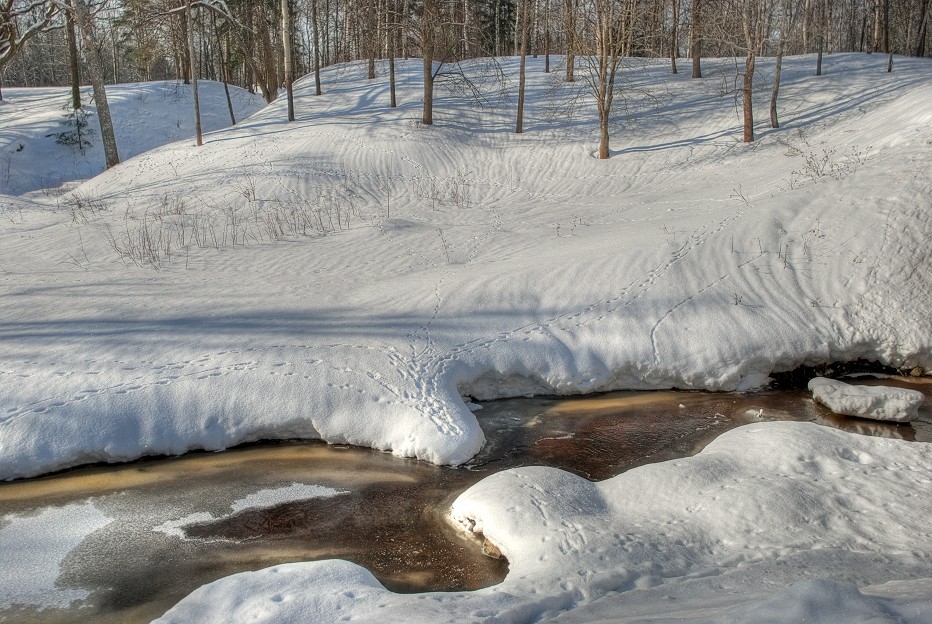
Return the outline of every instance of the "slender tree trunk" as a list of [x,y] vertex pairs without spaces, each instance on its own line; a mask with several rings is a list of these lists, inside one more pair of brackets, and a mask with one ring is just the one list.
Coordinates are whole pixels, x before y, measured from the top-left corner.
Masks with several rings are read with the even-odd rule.
[[874,32],[871,47],[871,51],[876,51],[881,49],[881,44],[883,28],[883,0],[874,0]]
[[692,64],[692,78],[702,78],[701,67],[702,41],[701,32],[701,0],[692,0],[690,20],[691,20],[690,33],[690,52]]
[[753,75],[755,70],[756,52],[752,50],[747,54],[743,79],[742,97],[743,105],[743,141],[749,143],[754,141],[753,98]]
[[823,51],[824,43],[823,45],[824,38],[821,33],[817,37],[817,59],[816,76],[822,76],[822,69]]
[[433,72],[434,30],[436,19],[436,8],[434,4],[435,0],[424,0],[422,8],[420,28],[421,28],[421,44],[423,56],[423,102],[422,125],[432,125],[433,83],[434,79]]
[[521,22],[517,25],[520,29],[520,54],[519,77],[516,129],[516,133],[520,134],[523,133],[523,117],[525,93],[526,74],[525,70],[528,42],[528,13],[527,0],[521,0],[522,8],[521,12],[522,16]]
[[672,21],[671,44],[671,68],[672,74],[678,74],[677,64],[678,52],[679,54],[678,35],[679,5],[680,0],[672,0]]
[[544,43],[545,65],[545,73],[550,73],[550,41],[551,37],[550,28],[550,22],[551,18],[550,9],[550,0],[545,0],[545,24]]
[[574,70],[575,66],[576,24],[576,11],[575,0],[565,0],[564,6],[565,16],[565,43],[566,67],[565,82],[575,82]]
[[923,57],[925,53],[927,26],[927,18],[930,0],[922,0],[919,4],[919,15],[917,19],[917,29],[916,44],[913,50],[913,55],[917,57]]
[[69,68],[71,88],[71,97],[73,110],[77,110],[81,108],[80,84],[80,73],[76,33],[74,21],[69,11],[65,11],[66,30],[69,58]]
[[106,165],[108,169],[120,163],[115,136],[104,84],[101,54],[92,17],[85,0],[72,0],[72,5],[75,15],[75,20],[82,33],[83,46],[89,76],[93,88],[105,157]]
[[320,67],[321,63],[320,44],[318,13],[318,0],[311,0],[312,22],[313,35],[314,55],[315,91],[315,95],[321,95],[321,90]]
[[197,146],[202,146],[203,142],[199,104],[198,79],[197,81],[194,39],[193,17],[191,11],[191,0],[186,0],[185,10],[186,20],[188,27],[188,43],[189,57],[191,62],[190,67],[191,82],[194,106],[194,110],[196,141]]
[[803,6],[802,29],[802,38],[803,54],[808,53],[809,49],[810,38],[811,0],[804,0]]
[[183,78],[183,84],[190,84],[192,63],[190,46],[188,45],[187,34],[190,30],[189,23],[189,15],[187,9],[179,13],[182,26],[182,36],[185,37],[183,45],[179,41],[179,46],[181,54],[181,71]]
[[225,97],[231,121],[231,125],[236,125],[236,120],[229,90],[226,62],[224,51],[224,43],[221,37],[215,13],[211,13],[211,18],[214,35],[217,47],[217,55],[219,67],[219,76],[223,84],[224,88]]
[[893,54],[890,43],[889,9],[890,0],[884,0],[884,45],[885,51],[888,55],[887,70],[888,73],[892,72],[893,66]]
[[284,57],[284,76],[287,98],[287,118],[289,122],[295,120],[295,116],[293,90],[293,62],[291,16],[290,11],[289,0],[281,0],[282,38]]
[[393,108],[397,107],[396,92],[395,62],[396,48],[396,26],[398,17],[397,12],[397,0],[391,0],[392,14],[387,31],[388,45],[389,76],[390,88],[390,107]]
[[775,64],[775,71],[774,82],[770,106],[770,113],[771,127],[775,129],[779,127],[777,104],[782,70],[782,63],[784,51],[784,40],[785,32],[781,31],[779,39]]

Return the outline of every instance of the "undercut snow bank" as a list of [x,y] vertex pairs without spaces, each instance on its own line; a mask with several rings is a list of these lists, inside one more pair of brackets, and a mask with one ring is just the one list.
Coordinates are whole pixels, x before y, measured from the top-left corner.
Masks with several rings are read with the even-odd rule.
[[464,526],[481,531],[510,560],[509,574],[502,584],[473,592],[404,595],[387,592],[366,570],[347,562],[331,561],[286,565],[232,576],[198,589],[158,620],[160,624],[191,622],[326,622],[344,618],[362,622],[495,622],[501,624],[533,621],[588,622],[606,618],[619,624],[658,614],[678,622],[817,621],[873,622],[878,613],[898,613],[898,622],[928,623],[928,612],[905,607],[930,604],[930,584],[892,588],[887,581],[932,578],[932,531],[929,527],[932,498],[925,495],[932,478],[932,445],[858,436],[806,423],[751,424],[724,434],[695,457],[640,467],[598,484],[553,468],[531,467],[500,472],[479,482],[456,499],[451,515]]
[[926,396],[921,392],[914,390],[883,386],[853,386],[840,381],[820,377],[812,379],[808,384],[808,388],[813,394],[813,399],[839,414],[884,421],[905,422],[915,420],[918,416],[918,411]]

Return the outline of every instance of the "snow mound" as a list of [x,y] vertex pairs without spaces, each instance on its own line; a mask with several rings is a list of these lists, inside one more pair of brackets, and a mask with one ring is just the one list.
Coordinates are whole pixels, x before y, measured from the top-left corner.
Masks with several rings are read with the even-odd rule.
[[853,386],[840,381],[819,377],[811,380],[807,385],[813,394],[813,399],[839,414],[884,421],[906,422],[917,419],[919,409],[925,399],[924,393],[914,390],[883,386]]
[[474,485],[455,500],[451,516],[464,527],[481,531],[510,561],[509,573],[503,583],[480,591],[405,595],[388,592],[365,571],[349,563],[331,561],[288,565],[236,575],[199,588],[157,622],[296,622],[348,620],[363,622],[587,622],[607,620],[617,623],[652,621],[703,622],[872,622],[883,613],[900,613],[899,622],[929,622],[923,612],[905,608],[930,602],[929,584],[889,585],[889,581],[932,577],[932,533],[928,526],[932,498],[922,495],[932,477],[932,445],[857,436],[807,423],[751,424],[724,434],[695,457],[641,467],[597,484],[552,468],[530,467],[500,472]]

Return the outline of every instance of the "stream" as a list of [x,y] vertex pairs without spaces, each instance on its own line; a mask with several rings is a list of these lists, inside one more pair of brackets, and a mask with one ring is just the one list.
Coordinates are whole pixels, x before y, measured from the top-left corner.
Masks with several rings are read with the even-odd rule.
[[[507,572],[508,562],[483,553],[481,540],[457,530],[446,521],[449,504],[466,488],[496,471],[527,465],[555,466],[594,480],[606,479],[634,467],[694,454],[721,433],[746,423],[774,420],[809,421],[862,434],[932,442],[932,421],[927,400],[916,423],[899,425],[835,416],[801,390],[777,390],[743,394],[671,391],[611,393],[571,399],[529,398],[486,402],[476,413],[488,443],[467,465],[458,468],[440,467],[372,450],[313,442],[256,443],[217,453],[195,452],[181,457],[145,459],[126,464],[82,467],[43,477],[0,484],[0,554],[17,560],[9,569],[30,570],[27,577],[0,570],[0,622],[149,622],[199,586],[230,574],[295,561],[341,558],[366,566],[387,588],[400,592],[467,590],[498,584]],[[930,395],[928,380],[858,380],[916,388]],[[38,556],[28,548],[33,542],[61,557]]]

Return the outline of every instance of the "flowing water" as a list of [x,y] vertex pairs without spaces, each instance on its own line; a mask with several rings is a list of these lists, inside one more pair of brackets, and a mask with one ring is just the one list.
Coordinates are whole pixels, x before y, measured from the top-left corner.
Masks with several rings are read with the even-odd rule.
[[[391,590],[405,592],[473,589],[498,583],[507,572],[507,562],[484,554],[479,540],[458,531],[447,522],[448,506],[460,492],[491,473],[516,466],[543,465],[559,467],[597,481],[637,466],[693,454],[721,433],[738,425],[765,420],[811,421],[865,434],[932,442],[932,418],[925,406],[917,423],[895,425],[835,416],[797,389],[745,394],[717,394],[697,392],[625,392],[570,399],[512,399],[485,403],[477,415],[489,441],[478,456],[461,468],[439,467],[370,450],[308,442],[255,444],[219,453],[194,453],[178,458],[149,459],[121,465],[80,468],[41,478],[0,484],[0,547],[1,558],[15,557],[35,572],[34,589],[26,592],[21,578],[0,578],[0,622],[148,622],[199,586],[229,574],[292,561],[340,558],[363,564]],[[30,560],[30,541],[62,556]],[[883,380],[885,384],[924,388],[914,382]]]

